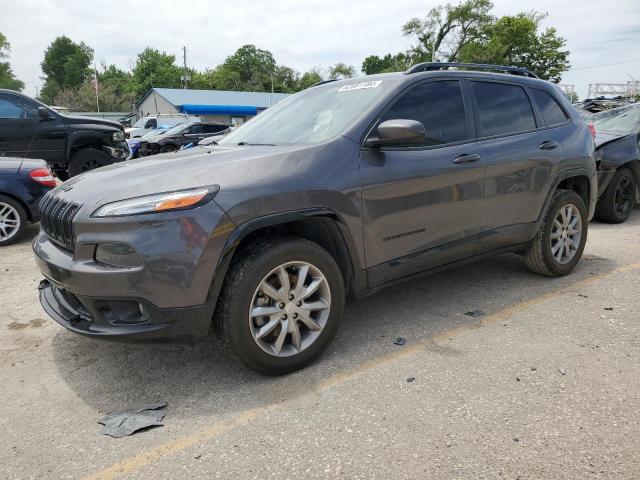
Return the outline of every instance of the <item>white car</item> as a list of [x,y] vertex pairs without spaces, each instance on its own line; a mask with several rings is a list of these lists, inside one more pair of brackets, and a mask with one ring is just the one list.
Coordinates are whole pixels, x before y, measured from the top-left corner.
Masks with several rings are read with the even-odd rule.
[[126,138],[136,138],[141,137],[147,133],[158,128],[172,127],[184,123],[197,123],[201,122],[201,118],[185,114],[160,114],[156,115],[143,117],[138,120],[130,127],[125,129]]

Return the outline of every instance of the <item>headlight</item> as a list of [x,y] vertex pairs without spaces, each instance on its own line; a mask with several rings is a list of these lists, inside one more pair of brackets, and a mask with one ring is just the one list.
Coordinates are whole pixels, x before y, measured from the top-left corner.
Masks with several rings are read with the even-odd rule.
[[193,208],[210,201],[220,188],[217,185],[209,188],[201,188],[143,196],[114,202],[104,205],[96,210],[91,217],[110,217],[154,213]]
[[113,133],[111,138],[113,142],[121,142],[125,140],[125,137],[123,132],[122,131],[118,131]]

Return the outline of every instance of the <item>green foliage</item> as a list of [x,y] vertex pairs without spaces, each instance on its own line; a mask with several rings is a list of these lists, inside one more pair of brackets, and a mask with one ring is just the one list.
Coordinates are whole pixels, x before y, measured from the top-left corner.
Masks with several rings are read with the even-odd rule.
[[[542,78],[558,82],[562,73],[569,69],[569,51],[565,50],[566,40],[558,35],[554,28],[549,28],[539,33],[541,21],[547,16],[534,11],[496,18],[492,15],[493,5],[489,0],[467,0],[454,5],[449,3],[431,9],[424,19],[414,18],[403,26],[403,34],[415,38],[418,44],[405,53],[412,63],[431,60],[432,56],[437,61],[456,61],[478,63],[489,63],[522,67],[527,68]],[[378,63],[369,56],[363,64],[363,70],[376,69]]]
[[335,80],[350,78],[355,76],[356,72],[354,67],[346,64],[342,62],[340,62],[329,68],[328,79]]
[[217,75],[216,83],[220,89],[226,90],[267,91],[271,91],[271,83],[273,78],[276,74],[277,69],[276,62],[272,54],[268,51],[256,48],[254,45],[244,45],[237,50],[234,54],[226,58],[223,64],[216,69]]
[[[3,88],[20,91],[24,88],[24,84],[21,80],[16,79],[11,69],[9,62],[0,62],[0,88]],[[10,45],[5,35],[0,32],[0,59],[8,58],[10,53]]]
[[368,75],[380,73],[403,71],[407,69],[413,63],[410,55],[403,53],[399,53],[395,55],[387,54],[383,57],[372,55],[365,58],[362,65],[362,72]]
[[535,12],[517,14],[516,16],[504,16],[485,28],[482,36],[464,46],[461,50],[458,58],[462,61],[471,62],[488,63],[517,66],[527,68],[542,78],[557,82],[560,80],[561,74],[569,68],[568,56],[569,52],[563,49],[566,43],[564,39],[557,36],[555,29],[549,28],[538,35],[539,24],[546,16]]
[[175,56],[167,54],[156,49],[148,47],[138,55],[132,71],[132,84],[131,89],[137,99],[154,87],[159,88],[179,88],[181,84],[182,69],[175,64]]
[[321,68],[316,67],[305,73],[301,76],[299,81],[298,88],[299,90],[303,90],[323,81],[324,77],[320,69]]
[[78,88],[91,76],[91,63],[93,59],[93,49],[82,42],[78,44],[65,36],[56,38],[49,46],[45,52],[43,61],[41,65],[45,78],[45,84],[41,92],[41,98],[46,102],[51,102],[60,90]]

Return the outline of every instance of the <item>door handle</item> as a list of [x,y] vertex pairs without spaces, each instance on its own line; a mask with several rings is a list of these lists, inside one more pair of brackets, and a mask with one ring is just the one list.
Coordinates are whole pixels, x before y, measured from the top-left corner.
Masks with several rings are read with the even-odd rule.
[[558,147],[559,147],[559,143],[554,141],[544,141],[543,143],[539,145],[539,149],[544,150],[552,150]]
[[479,154],[463,154],[459,156],[455,158],[454,157],[453,163],[457,164],[461,164],[472,163],[477,161],[481,159]]

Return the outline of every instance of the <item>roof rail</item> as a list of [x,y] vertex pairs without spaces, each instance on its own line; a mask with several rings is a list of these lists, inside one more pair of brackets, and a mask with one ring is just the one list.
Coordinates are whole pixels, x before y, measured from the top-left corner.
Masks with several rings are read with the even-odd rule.
[[424,63],[416,64],[406,70],[403,74],[410,74],[422,72],[442,70],[446,70],[452,67],[456,67],[466,69],[490,70],[508,74],[528,77],[533,78],[539,78],[535,74],[525,68],[499,65],[453,62],[426,62]]

